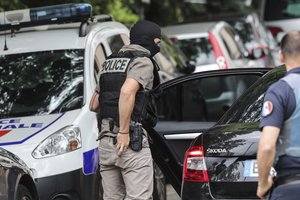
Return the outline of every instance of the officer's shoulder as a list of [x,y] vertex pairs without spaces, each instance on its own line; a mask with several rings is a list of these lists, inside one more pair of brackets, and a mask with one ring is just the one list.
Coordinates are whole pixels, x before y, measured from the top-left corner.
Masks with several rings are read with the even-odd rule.
[[281,94],[285,93],[291,89],[287,82],[282,79],[279,80],[275,82],[269,87],[268,91],[272,91],[278,94],[280,94],[281,92]]
[[152,62],[150,58],[146,56],[137,56],[139,57],[135,57],[133,61],[133,63],[138,63],[147,64],[151,64],[152,66]]

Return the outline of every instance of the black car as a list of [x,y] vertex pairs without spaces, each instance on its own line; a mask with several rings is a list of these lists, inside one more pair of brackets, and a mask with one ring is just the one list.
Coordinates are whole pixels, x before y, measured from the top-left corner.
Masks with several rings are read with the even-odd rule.
[[264,68],[237,68],[239,69],[219,70],[200,72],[177,78],[162,84],[163,93],[158,103],[159,122],[155,128],[148,130],[150,136],[152,140],[151,148],[154,161],[161,170],[169,183],[171,184],[178,194],[180,194],[182,181],[182,173],[185,153],[188,149],[193,139],[214,125],[229,108],[236,99],[249,87],[270,69]]
[[283,76],[285,72],[285,67],[280,67],[272,70],[251,86],[232,106],[222,117],[217,124],[194,140],[191,144],[185,155],[181,196],[183,200],[204,199],[257,199],[256,193],[258,177],[256,157],[258,143],[261,133],[259,129],[259,122],[265,93],[269,86]]
[[36,186],[29,169],[26,164],[15,155],[8,151],[0,147],[0,199],[7,200],[37,200],[38,198]]

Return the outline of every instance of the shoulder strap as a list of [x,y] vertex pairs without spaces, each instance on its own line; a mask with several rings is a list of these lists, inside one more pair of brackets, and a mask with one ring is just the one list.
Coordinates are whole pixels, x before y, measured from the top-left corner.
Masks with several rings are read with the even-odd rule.
[[158,87],[160,84],[160,79],[158,71],[160,70],[160,68],[156,61],[151,57],[150,56],[150,60],[152,61],[154,67],[153,68],[154,79],[153,82],[153,89]]

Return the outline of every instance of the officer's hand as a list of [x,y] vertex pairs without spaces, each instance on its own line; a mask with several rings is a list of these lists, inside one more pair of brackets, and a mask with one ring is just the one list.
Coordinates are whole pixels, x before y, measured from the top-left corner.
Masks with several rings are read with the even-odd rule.
[[126,151],[129,145],[130,139],[129,134],[120,134],[120,132],[117,136],[117,143],[116,143],[118,151],[118,156],[119,156],[125,151]]
[[258,183],[257,194],[257,196],[261,199],[266,199],[266,196],[271,188],[273,183],[273,179],[271,175],[270,177],[269,175],[267,183],[263,185],[264,184]]

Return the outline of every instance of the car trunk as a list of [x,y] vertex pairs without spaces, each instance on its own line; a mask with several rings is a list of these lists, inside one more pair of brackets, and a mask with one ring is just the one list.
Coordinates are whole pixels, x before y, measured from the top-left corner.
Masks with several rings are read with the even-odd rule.
[[257,127],[257,123],[253,124],[233,124],[215,128],[211,130],[203,135],[203,140],[205,151],[205,161],[209,177],[209,185],[212,196],[217,199],[253,199],[257,198],[256,193],[258,177],[257,169],[256,156],[257,149],[260,132]]

